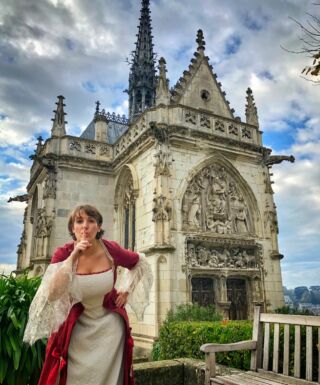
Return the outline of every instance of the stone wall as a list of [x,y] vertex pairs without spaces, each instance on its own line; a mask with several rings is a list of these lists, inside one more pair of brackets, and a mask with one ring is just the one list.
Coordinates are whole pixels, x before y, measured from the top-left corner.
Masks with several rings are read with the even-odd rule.
[[[134,372],[136,385],[203,385],[205,378],[205,363],[200,360],[184,358],[182,359],[167,360],[152,362],[134,364]],[[216,365],[217,375],[224,375],[238,373],[239,370],[220,365]]]

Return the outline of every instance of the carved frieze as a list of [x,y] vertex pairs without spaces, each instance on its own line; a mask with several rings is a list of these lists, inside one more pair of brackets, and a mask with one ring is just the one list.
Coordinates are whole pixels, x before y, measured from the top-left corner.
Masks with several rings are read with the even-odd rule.
[[182,207],[183,219],[183,228],[186,230],[193,230],[223,234],[234,234],[232,233],[244,234],[252,232],[252,222],[248,206],[246,200],[237,183],[226,170],[223,166],[214,164],[204,168],[190,181],[183,199]]
[[194,241],[187,243],[186,260],[186,265],[190,268],[221,269],[238,269],[236,270],[260,269],[262,266],[261,250],[256,246],[234,246],[226,244],[224,245],[211,245],[205,242],[198,242]]

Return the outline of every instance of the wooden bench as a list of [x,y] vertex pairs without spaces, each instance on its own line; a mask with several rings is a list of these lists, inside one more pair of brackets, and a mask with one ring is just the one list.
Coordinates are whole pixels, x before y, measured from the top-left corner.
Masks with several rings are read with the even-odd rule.
[[[254,312],[253,331],[252,340],[245,341],[227,344],[218,344],[210,343],[202,345],[200,349],[205,353],[206,365],[205,385],[223,384],[228,385],[310,385],[318,384],[320,381],[320,357],[319,353],[320,335],[320,317],[312,316],[289,315],[261,313],[260,307],[255,307]],[[239,350],[251,350],[251,358],[250,371],[235,374],[220,376],[216,376],[216,366],[215,353],[222,352],[238,351]],[[301,336],[302,327],[305,327],[306,340],[305,343],[305,354],[306,358],[304,379],[301,378],[301,355],[302,351]],[[316,382],[312,382],[313,349],[316,345],[318,349],[317,362],[315,363],[318,369]],[[292,351],[290,357],[290,324],[294,329],[294,352]],[[270,340],[273,340],[272,360],[269,367]],[[313,341],[313,327],[317,327],[317,341]],[[280,332],[283,327],[283,344],[280,344]],[[293,358],[293,368],[290,364],[290,358]],[[279,356],[281,356],[282,362],[279,366]]]

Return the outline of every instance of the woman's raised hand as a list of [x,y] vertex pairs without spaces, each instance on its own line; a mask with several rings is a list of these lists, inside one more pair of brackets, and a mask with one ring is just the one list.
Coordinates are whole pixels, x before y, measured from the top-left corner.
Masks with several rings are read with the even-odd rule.
[[74,249],[72,253],[73,260],[75,261],[81,254],[81,253],[93,245],[86,239],[83,239],[76,243],[75,244]]

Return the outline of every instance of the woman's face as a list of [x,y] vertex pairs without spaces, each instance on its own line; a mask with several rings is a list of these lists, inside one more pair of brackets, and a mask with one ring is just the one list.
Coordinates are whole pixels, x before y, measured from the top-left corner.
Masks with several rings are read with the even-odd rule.
[[73,225],[73,233],[74,233],[77,240],[77,241],[84,240],[93,241],[96,237],[97,231],[98,233],[101,229],[96,220],[92,217],[87,215],[84,211],[80,211],[78,215],[75,218]]

